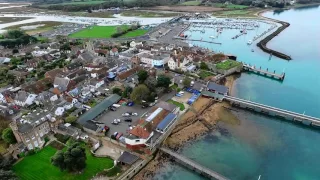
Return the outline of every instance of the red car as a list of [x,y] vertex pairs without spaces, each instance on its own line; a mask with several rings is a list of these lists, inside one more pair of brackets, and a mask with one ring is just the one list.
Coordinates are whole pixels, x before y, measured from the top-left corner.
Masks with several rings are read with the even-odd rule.
[[124,134],[122,133],[118,133],[116,137],[117,140]]

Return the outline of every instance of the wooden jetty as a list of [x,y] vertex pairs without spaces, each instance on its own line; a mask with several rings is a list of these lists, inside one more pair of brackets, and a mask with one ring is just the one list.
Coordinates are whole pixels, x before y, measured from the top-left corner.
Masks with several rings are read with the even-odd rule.
[[216,172],[212,171],[212,170],[202,166],[195,162],[185,157],[166,148],[162,147],[161,146],[160,150],[165,153],[168,154],[173,157],[176,161],[181,163],[181,164],[205,177],[210,178],[208,179],[226,180],[227,180],[227,178],[221,175]]
[[258,103],[238,98],[230,96],[224,96],[224,100],[228,101],[231,105],[246,109],[267,115],[277,117],[284,119],[298,122],[302,122],[307,125],[318,126],[320,126],[320,118],[312,117],[307,115],[294,112],[274,107],[265,105]]
[[251,72],[265,76],[276,79],[282,81],[283,81],[285,77],[285,73],[280,74],[276,74],[275,71],[273,72],[268,71],[268,69],[266,70],[261,69],[261,66],[259,69],[254,66],[251,66],[247,64],[243,64],[243,70]]

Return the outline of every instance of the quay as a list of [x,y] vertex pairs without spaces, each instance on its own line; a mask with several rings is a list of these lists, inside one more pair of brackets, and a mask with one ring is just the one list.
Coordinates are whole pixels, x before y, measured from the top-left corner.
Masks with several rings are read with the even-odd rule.
[[208,43],[221,45],[222,43],[215,42],[211,41],[208,41],[200,39],[191,39],[183,38],[176,36],[173,38],[176,39],[184,40],[193,41],[204,42]]
[[224,100],[228,101],[231,105],[260,113],[267,115],[289,120],[296,122],[300,122],[307,125],[315,126],[319,127],[320,125],[320,118],[313,117],[298,113],[273,107],[250,101],[230,96],[224,96]]
[[285,73],[280,74],[276,74],[275,71],[273,72],[268,71],[268,69],[266,70],[262,70],[260,66],[260,68],[256,68],[255,66],[251,66],[247,64],[243,64],[243,70],[246,71],[251,72],[265,76],[276,79],[282,81],[283,81],[285,77]]
[[212,179],[223,180],[227,180],[227,178],[221,175],[216,172],[212,171],[212,170],[202,166],[195,162],[189,159],[174,152],[166,148],[162,147],[158,149],[162,150],[161,151],[169,155],[182,165],[194,171],[207,178]]

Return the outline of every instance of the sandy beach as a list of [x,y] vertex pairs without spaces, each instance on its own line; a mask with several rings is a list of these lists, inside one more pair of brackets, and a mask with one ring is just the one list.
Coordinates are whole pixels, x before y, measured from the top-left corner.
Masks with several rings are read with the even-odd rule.
[[[216,102],[209,98],[200,97],[189,109],[183,116],[178,123],[170,136],[163,142],[163,146],[169,147],[175,151],[179,151],[181,147],[186,144],[190,143],[206,134],[210,131],[214,131],[216,126],[219,121],[234,125],[240,123],[238,118],[229,110],[230,105],[225,102]],[[153,160],[133,178],[136,180],[145,179],[151,179],[158,170],[166,164],[170,159],[168,156],[160,152],[159,152]],[[224,85],[228,86],[231,93],[233,84],[237,77],[238,76],[229,76],[224,80]]]

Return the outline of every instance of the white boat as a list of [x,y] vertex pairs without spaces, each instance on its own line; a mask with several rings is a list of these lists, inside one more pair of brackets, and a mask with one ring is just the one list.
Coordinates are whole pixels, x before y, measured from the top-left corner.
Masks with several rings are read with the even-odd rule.
[[250,40],[246,43],[249,45],[253,44],[252,43],[252,41]]
[[215,39],[215,37],[214,36],[210,36],[210,38]]

